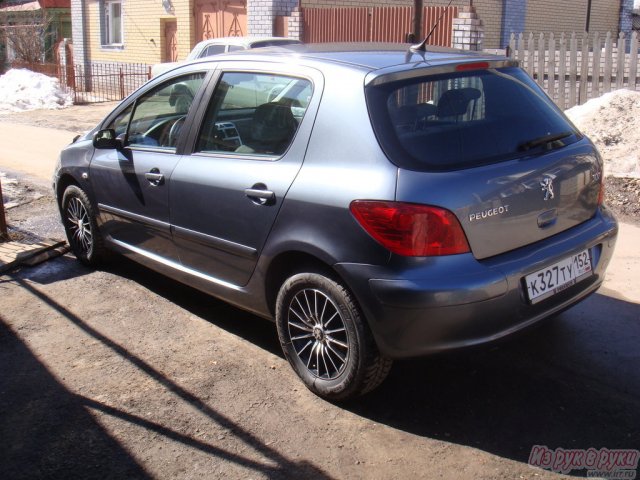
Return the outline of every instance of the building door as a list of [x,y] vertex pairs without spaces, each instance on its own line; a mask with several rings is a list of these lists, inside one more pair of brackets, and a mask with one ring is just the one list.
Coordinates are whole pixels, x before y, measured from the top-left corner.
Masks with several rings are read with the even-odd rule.
[[246,0],[197,0],[195,6],[196,42],[207,39],[234,36],[245,36],[247,32],[247,17]]
[[173,21],[167,21],[164,26],[164,42],[165,48],[163,58],[163,62],[175,62],[178,60],[177,55],[177,23],[174,19]]

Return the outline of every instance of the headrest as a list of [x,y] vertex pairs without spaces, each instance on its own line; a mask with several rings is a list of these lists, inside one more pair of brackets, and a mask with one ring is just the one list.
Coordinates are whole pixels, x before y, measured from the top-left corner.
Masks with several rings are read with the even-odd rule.
[[184,97],[188,99],[189,103],[194,99],[194,95],[189,86],[184,83],[179,83],[174,85],[173,85],[170,92],[169,101],[170,106],[175,106],[176,103],[179,97]]
[[437,117],[445,117],[462,115],[466,113],[470,102],[477,99],[481,96],[481,92],[477,89],[469,87],[445,91],[441,96],[437,106]]
[[276,103],[267,103],[257,107],[254,113],[252,125],[252,136],[255,141],[278,142],[290,138],[296,128],[297,124],[289,106]]

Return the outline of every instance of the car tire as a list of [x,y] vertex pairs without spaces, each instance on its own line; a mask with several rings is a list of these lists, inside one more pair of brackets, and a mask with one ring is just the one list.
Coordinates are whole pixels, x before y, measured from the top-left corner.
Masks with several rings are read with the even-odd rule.
[[85,265],[95,267],[103,263],[107,256],[107,252],[104,246],[103,239],[97,227],[95,211],[85,192],[75,185],[70,185],[63,194],[61,208],[63,224],[71,250],[79,261]]
[[278,294],[276,304],[276,321],[279,339],[285,356],[298,376],[312,392],[330,401],[343,401],[366,393],[377,387],[386,377],[393,362],[379,353],[371,332],[360,310],[349,291],[341,284],[318,273],[300,273],[287,278]]

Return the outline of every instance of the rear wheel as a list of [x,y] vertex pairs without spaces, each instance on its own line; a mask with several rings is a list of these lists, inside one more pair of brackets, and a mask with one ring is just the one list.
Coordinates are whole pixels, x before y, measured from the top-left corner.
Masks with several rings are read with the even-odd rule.
[[309,389],[318,395],[329,400],[344,400],[363,394],[376,388],[386,377],[393,362],[379,353],[369,329],[359,309],[351,295],[340,283],[316,273],[301,273],[288,278],[281,288],[277,298],[276,317],[279,339],[286,357],[295,371]]
[[75,185],[71,185],[64,191],[62,202],[62,218],[70,248],[79,261],[88,266],[96,266],[103,262],[106,256],[106,252],[101,235],[97,227],[94,210],[85,192]]

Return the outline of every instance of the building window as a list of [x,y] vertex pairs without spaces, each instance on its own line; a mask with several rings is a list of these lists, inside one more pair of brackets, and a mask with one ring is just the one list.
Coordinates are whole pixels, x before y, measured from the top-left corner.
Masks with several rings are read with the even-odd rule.
[[102,45],[119,45],[123,44],[123,29],[122,6],[122,2],[119,0],[106,0],[103,2],[102,17]]

